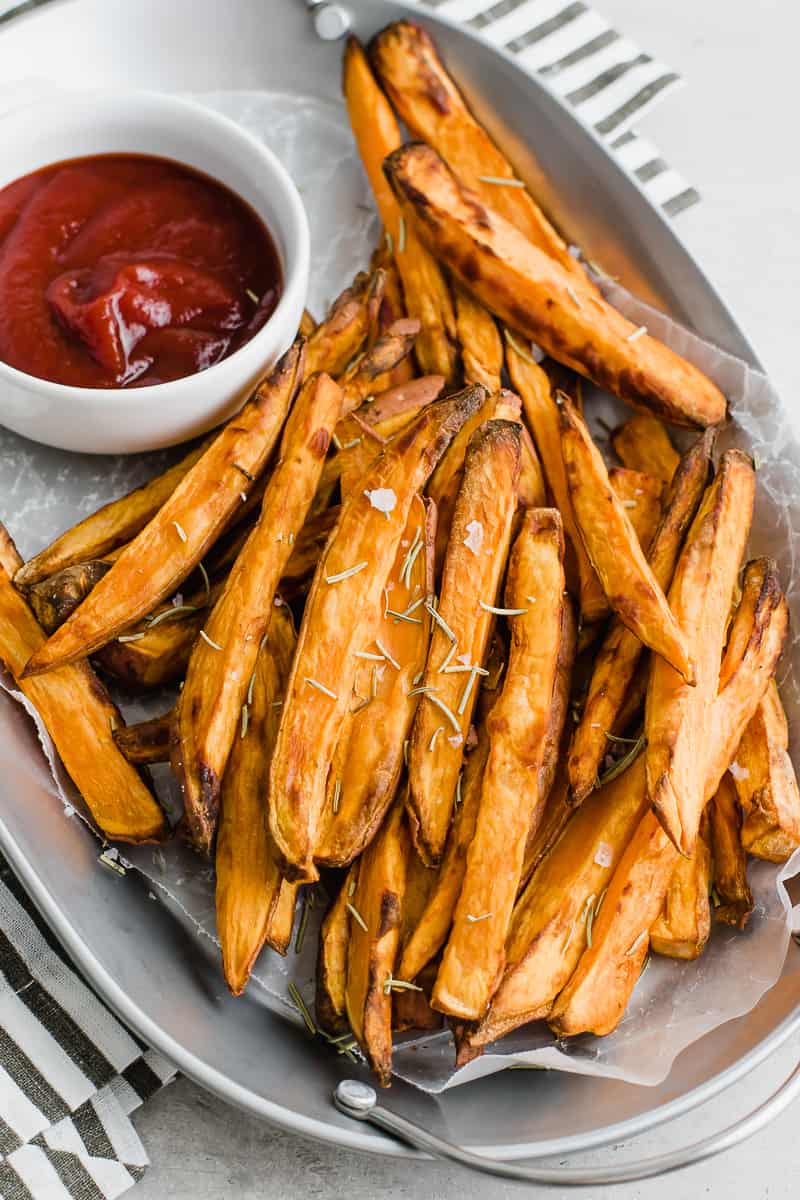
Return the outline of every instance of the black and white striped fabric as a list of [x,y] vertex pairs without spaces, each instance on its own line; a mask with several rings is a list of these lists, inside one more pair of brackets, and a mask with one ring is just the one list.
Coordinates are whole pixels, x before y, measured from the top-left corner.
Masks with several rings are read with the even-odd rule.
[[489,43],[515,53],[526,68],[544,79],[605,141],[627,171],[636,176],[652,200],[672,216],[699,201],[699,194],[680,174],[666,163],[654,145],[636,133],[632,126],[654,104],[683,82],[680,76],[611,27],[607,20],[583,0],[444,0],[417,0],[421,7],[433,7],[437,13],[475,28]]
[[[0,856],[0,1200],[110,1200],[123,1194],[141,1177],[149,1160],[130,1120],[131,1113],[175,1075],[172,1066],[157,1053],[143,1049],[90,990],[66,959]],[[518,54],[524,66],[543,77],[606,141],[623,166],[637,177],[653,201],[673,216],[699,199],[698,194],[633,127],[646,110],[681,82],[680,77],[612,28],[589,4],[574,0],[418,0],[479,30],[488,41]],[[0,22],[43,1],[0,0]]]
[[153,1051],[145,1051],[76,974],[8,868],[0,857],[0,1197],[4,1200],[112,1200],[127,1191],[142,1175],[149,1160],[130,1120],[130,1113],[175,1076],[173,1066]]

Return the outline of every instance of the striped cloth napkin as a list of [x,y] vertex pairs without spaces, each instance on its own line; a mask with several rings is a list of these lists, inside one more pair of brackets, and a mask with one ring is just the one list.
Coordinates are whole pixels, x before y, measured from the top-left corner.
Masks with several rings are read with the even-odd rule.
[[[149,1160],[129,1118],[136,1108],[174,1077],[174,1069],[162,1056],[141,1046],[98,999],[71,966],[0,855],[0,1200],[112,1200],[127,1191],[142,1175]],[[699,195],[632,126],[648,108],[681,82],[680,77],[613,29],[601,15],[580,0],[418,0],[476,29],[492,44],[516,53],[525,67],[541,76],[604,138],[625,169],[635,175],[652,200],[672,216],[699,200]],[[0,22],[45,0],[0,0]]]

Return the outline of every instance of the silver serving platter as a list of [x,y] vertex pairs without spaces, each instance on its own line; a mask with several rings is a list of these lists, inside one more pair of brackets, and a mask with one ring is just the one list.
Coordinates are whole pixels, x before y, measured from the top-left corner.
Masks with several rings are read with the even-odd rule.
[[[71,822],[53,818],[52,799],[21,753],[0,778],[0,847],[79,968],[122,1019],[200,1085],[269,1122],[342,1145],[385,1154],[411,1153],[380,1133],[337,1114],[329,1099],[337,1081],[355,1070],[264,1007],[256,992],[235,1001],[225,991],[212,947],[193,937],[147,898],[145,887],[96,868],[97,845]],[[508,54],[486,47],[475,35],[414,6],[371,0],[347,0],[356,33],[366,38],[392,19],[410,15],[427,25],[477,111],[537,190],[565,233],[637,292],[727,350],[758,366],[748,341],[674,230],[595,137],[544,84],[527,76]],[[317,40],[309,13],[298,0],[53,0],[0,24],[0,78],[5,86],[31,76],[67,86],[124,86],[193,91],[265,88],[339,103],[340,44]],[[787,966],[781,979],[750,1013],[717,1029],[682,1054],[664,1083],[649,1088],[553,1072],[505,1072],[433,1098],[398,1082],[388,1098],[393,1109],[435,1134],[499,1157],[565,1155],[636,1135],[707,1100],[751,1070],[800,1026],[795,982]],[[0,742],[30,749],[36,737],[24,712],[2,697],[0,704]],[[58,470],[58,453],[42,451],[42,477]]]

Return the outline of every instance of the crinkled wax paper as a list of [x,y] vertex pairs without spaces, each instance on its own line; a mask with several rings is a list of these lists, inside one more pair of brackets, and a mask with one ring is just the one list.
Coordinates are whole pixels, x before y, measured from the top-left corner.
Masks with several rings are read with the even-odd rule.
[[[542,1023],[515,1031],[461,1071],[453,1070],[453,1048],[449,1033],[400,1039],[395,1056],[396,1075],[432,1093],[514,1065],[538,1066],[655,1085],[665,1077],[677,1055],[703,1034],[750,1010],[780,976],[789,942],[792,911],[783,881],[800,870],[800,852],[782,868],[755,861],[749,871],[756,907],[745,932],[716,927],[706,951],[696,963],[654,958],[637,986],[620,1028],[604,1039],[585,1037],[558,1044]],[[318,101],[268,93],[226,93],[197,97],[235,119],[269,143],[284,162],[300,187],[312,229],[312,311],[318,316],[360,265],[366,265],[379,230],[342,110]],[[792,522],[800,495],[800,451],[787,413],[766,378],[639,302],[617,284],[602,282],[614,304],[709,373],[731,399],[733,423],[724,440],[752,452],[760,469],[752,537],[752,550],[778,559],[796,630],[800,627],[800,587]],[[41,447],[0,429],[0,490],[3,517],[26,557],[75,520],[152,475],[168,461],[167,453],[131,458],[102,458],[69,454]],[[215,941],[213,871],[178,842],[162,848],[124,848],[119,856],[126,865],[146,877],[150,893],[197,936]],[[262,989],[265,1002],[293,1021],[298,1017],[286,994],[291,979],[311,1001],[317,927],[312,912],[302,953],[283,959],[267,950],[256,965],[252,985]],[[40,726],[39,731],[51,771],[31,755],[30,770],[60,798],[78,836],[90,836],[78,823],[83,808]],[[800,731],[800,648],[794,635],[785,655],[780,683],[791,727]],[[617,421],[623,410],[615,401],[598,393],[588,406],[593,418]],[[129,721],[168,708],[170,696],[124,704]],[[157,770],[157,785],[173,806],[177,801],[166,769]],[[20,749],[7,741],[0,746],[0,770],[12,754],[18,766]],[[20,700],[7,681],[2,685]]]

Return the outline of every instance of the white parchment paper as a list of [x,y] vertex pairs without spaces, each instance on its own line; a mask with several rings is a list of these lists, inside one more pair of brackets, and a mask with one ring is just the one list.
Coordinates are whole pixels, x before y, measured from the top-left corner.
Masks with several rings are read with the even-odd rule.
[[[745,932],[716,927],[705,953],[695,964],[654,958],[637,986],[622,1023],[612,1036],[557,1042],[542,1023],[515,1031],[462,1070],[455,1072],[450,1034],[400,1038],[395,1055],[395,1074],[427,1091],[437,1092],[513,1065],[557,1069],[645,1084],[660,1083],[681,1051],[707,1032],[751,1009],[782,973],[793,917],[784,881],[800,871],[800,851],[782,868],[754,861],[749,873],[756,906]],[[334,106],[275,93],[222,93],[197,97],[237,120],[275,149],[296,180],[308,210],[312,234],[312,286],[309,305],[318,316],[356,270],[367,263],[379,229],[343,112]],[[615,283],[601,283],[617,307],[706,371],[730,397],[733,421],[723,440],[753,453],[760,471],[751,551],[773,556],[779,563],[795,630],[800,629],[800,585],[794,529],[800,496],[800,450],[787,412],[766,378],[638,301]],[[163,469],[170,453],[118,458],[73,455],[38,446],[0,428],[0,513],[26,558],[83,515]],[[145,877],[149,894],[163,902],[162,915],[153,905],[153,920],[177,919],[196,936],[216,943],[213,870],[178,842],[162,847],[120,848],[119,857],[127,871]],[[302,952],[283,959],[267,950],[256,965],[251,986],[260,988],[267,1003],[291,1020],[298,1020],[286,990],[292,980],[311,1003],[319,909],[309,921]],[[81,803],[37,720],[46,759],[30,753],[29,769],[61,803],[79,838],[89,836]],[[800,732],[800,648],[793,632],[779,677],[791,728]],[[149,701],[121,697],[129,721],[167,709],[172,698],[165,694]],[[609,397],[596,393],[586,402],[593,419],[617,422],[625,410]],[[158,789],[174,812],[177,802],[167,769],[155,772]],[[20,747],[0,743],[0,772],[11,759],[19,766]],[[0,685],[35,714],[6,677]],[[797,735],[792,748],[795,762],[799,761]]]

